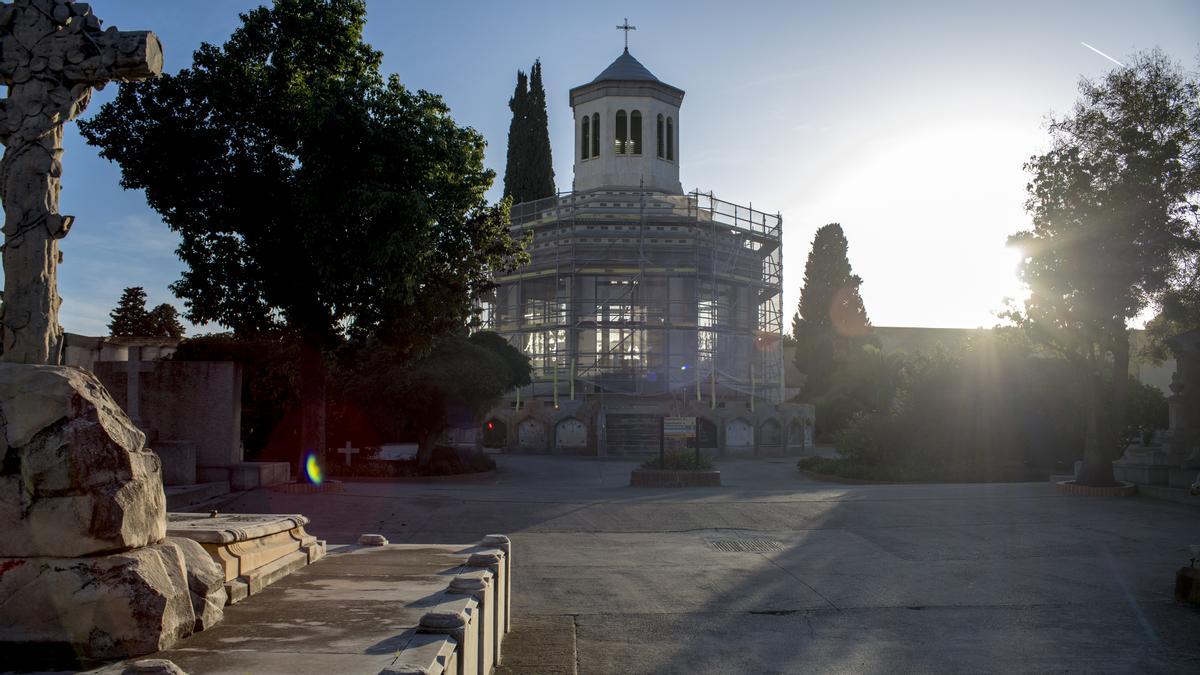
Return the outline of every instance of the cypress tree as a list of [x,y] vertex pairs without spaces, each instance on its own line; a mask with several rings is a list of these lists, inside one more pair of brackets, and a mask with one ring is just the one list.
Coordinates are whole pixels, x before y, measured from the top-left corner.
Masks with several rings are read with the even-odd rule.
[[511,197],[513,203],[521,203],[552,196],[556,193],[548,128],[548,119],[540,60],[536,60],[529,75],[519,69],[515,89],[509,105],[512,115],[509,132],[506,167],[504,181],[504,197]]
[[509,105],[512,115],[508,137],[507,159],[504,180],[504,197],[512,198],[513,203],[524,202],[525,176],[525,168],[528,164],[525,155],[528,147],[524,140],[526,135],[528,102],[528,84],[527,75],[518,69],[517,81],[513,96],[510,98]]
[[853,273],[848,258],[848,242],[839,223],[831,223],[817,230],[806,264],[804,282],[796,315],[793,321],[793,335],[798,343],[795,361],[796,368],[806,374],[805,395],[816,396],[825,390],[836,359],[844,354],[852,342],[867,335],[872,328],[859,292],[862,279]]
[[542,80],[542,69],[540,59],[535,61],[531,71],[527,121],[530,149],[529,155],[531,163],[528,169],[529,187],[528,199],[539,199],[552,196],[556,194],[550,142],[548,128],[548,118],[545,92]]

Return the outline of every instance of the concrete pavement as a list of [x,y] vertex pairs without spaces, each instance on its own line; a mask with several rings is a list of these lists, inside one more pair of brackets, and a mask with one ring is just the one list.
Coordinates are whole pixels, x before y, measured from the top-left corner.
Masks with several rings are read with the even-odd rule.
[[223,512],[301,512],[313,519],[308,531],[335,544],[352,542],[363,532],[383,532],[392,542],[467,544],[492,531],[511,535],[515,549],[514,632],[506,646],[505,673],[739,673],[949,671],[1195,672],[1200,669],[1200,608],[1177,604],[1171,597],[1175,570],[1188,561],[1188,544],[1200,542],[1200,509],[1152,500],[1063,497],[1046,484],[851,486],[816,483],[798,476],[792,459],[719,461],[724,487],[680,490],[627,488],[632,462],[505,455],[497,457],[500,471],[486,482],[352,483],[341,493],[294,495],[255,490],[222,507]]

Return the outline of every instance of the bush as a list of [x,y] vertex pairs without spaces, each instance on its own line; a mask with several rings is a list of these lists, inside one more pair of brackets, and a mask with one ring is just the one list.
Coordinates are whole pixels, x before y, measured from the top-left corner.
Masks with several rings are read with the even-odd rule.
[[654,470],[708,471],[714,468],[712,462],[701,454],[698,461],[694,450],[673,450],[665,453],[663,458],[655,457],[646,461],[641,465],[641,469]]

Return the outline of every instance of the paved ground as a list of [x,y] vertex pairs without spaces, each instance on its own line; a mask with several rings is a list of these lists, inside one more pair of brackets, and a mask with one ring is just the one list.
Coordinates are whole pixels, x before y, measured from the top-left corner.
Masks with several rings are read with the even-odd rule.
[[249,493],[222,508],[228,512],[301,512],[313,518],[309,531],[334,543],[352,542],[362,532],[381,532],[397,543],[472,543],[488,532],[508,533],[515,543],[514,635],[506,646],[506,673],[746,673],[930,671],[1200,672],[1200,609],[1173,601],[1174,571],[1188,560],[1187,544],[1200,543],[1200,508],[1144,499],[1103,499],[1060,496],[1047,484],[901,486],[847,486],[816,483],[797,476],[792,459],[720,462],[725,487],[682,491],[627,488],[632,463],[501,455],[496,477],[480,481],[408,484],[356,483],[340,494],[292,495],[261,491]]

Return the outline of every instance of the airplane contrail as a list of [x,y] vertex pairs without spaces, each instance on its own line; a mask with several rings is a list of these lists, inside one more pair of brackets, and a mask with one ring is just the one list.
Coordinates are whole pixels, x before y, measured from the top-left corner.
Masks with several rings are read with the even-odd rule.
[[1122,67],[1127,67],[1123,63],[1085,42],[1081,42],[1081,44],[1088,49],[1092,51],[1106,59]]

